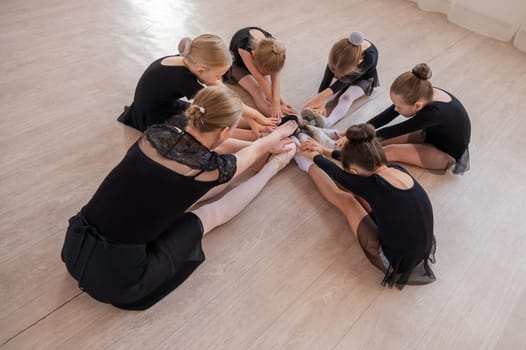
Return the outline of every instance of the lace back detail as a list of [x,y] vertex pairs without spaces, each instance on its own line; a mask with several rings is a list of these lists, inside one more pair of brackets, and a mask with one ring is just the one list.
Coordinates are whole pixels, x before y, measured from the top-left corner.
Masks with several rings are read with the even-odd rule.
[[191,135],[180,127],[162,124],[152,126],[145,131],[144,136],[153,147],[163,156],[169,159],[185,165],[191,168],[202,172],[218,170],[219,174],[218,183],[223,183],[229,181],[233,176],[236,170],[236,158],[232,155],[220,155],[204,146]]

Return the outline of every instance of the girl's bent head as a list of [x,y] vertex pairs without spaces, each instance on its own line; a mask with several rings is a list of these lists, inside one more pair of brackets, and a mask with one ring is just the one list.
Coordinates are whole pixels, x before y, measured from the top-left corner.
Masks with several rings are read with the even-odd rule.
[[338,40],[332,47],[329,54],[328,66],[335,76],[339,79],[354,72],[362,59],[363,50],[361,45],[363,42],[363,35],[358,32],[354,32],[347,38]]
[[211,86],[203,89],[196,95],[190,107],[186,110],[185,114],[191,126],[195,129],[201,132],[207,132],[214,131],[226,128],[232,128],[236,126],[241,116],[243,105],[236,93],[226,87],[220,86]]
[[376,132],[373,126],[369,124],[362,123],[349,127],[346,132],[347,141],[342,150],[342,165],[348,170],[354,165],[358,166],[365,170],[371,172],[375,171],[378,167],[386,164],[386,157],[383,148],[379,142],[375,137]]
[[266,75],[279,72],[283,67],[285,62],[286,56],[286,49],[284,44],[282,41],[272,38],[262,38],[256,45],[254,49],[254,60],[258,68],[262,74]]
[[181,39],[178,48],[180,53],[188,64],[202,66],[208,68],[215,68],[230,67],[232,63],[232,57],[228,48],[222,39],[216,35],[210,34],[203,34],[193,39],[187,38]]
[[413,68],[411,72],[405,72],[398,76],[392,84],[390,90],[391,95],[394,94],[400,96],[405,104],[410,105],[414,105],[418,100],[427,101],[432,100],[433,94],[433,87],[429,80],[432,74],[430,67],[424,63],[420,63]]

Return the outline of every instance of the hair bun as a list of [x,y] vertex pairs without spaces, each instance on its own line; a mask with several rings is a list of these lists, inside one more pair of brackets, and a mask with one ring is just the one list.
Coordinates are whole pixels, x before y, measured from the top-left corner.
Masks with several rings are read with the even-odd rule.
[[362,124],[353,125],[346,130],[346,136],[349,142],[360,143],[370,142],[374,139],[376,132],[374,128],[371,124],[362,123]]
[[286,48],[284,42],[276,39],[276,40],[273,41],[272,51],[277,54],[281,54],[285,52],[286,50]]
[[362,45],[364,41],[364,37],[363,33],[356,31],[354,32],[352,32],[348,38],[349,43],[350,43],[355,46],[357,46]]
[[195,121],[197,120],[201,120],[202,123],[202,118],[205,112],[205,108],[194,104],[191,104],[188,108],[186,112],[186,115],[191,119]]
[[432,72],[429,66],[425,63],[422,63],[418,64],[412,69],[412,73],[418,78],[423,80],[427,80],[431,78],[432,74]]
[[179,52],[183,57],[188,55],[190,52],[192,41],[193,40],[189,37],[185,37],[181,39],[178,45],[178,50]]

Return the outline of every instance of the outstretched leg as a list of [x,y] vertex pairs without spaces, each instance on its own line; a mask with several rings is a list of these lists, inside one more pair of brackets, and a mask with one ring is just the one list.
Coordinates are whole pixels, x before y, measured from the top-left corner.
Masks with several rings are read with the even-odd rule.
[[396,137],[385,139],[381,141],[382,146],[384,146],[394,144],[421,144],[425,142],[425,138],[424,134],[421,129],[412,133],[404,134]]
[[309,167],[309,174],[323,197],[341,211],[345,216],[352,231],[357,238],[366,256],[374,266],[385,273],[387,269],[379,255],[380,245],[377,226],[369,215],[367,211],[355,195],[350,192],[341,189],[333,182],[331,178],[315,165]]
[[363,89],[361,87],[352,85],[348,88],[340,97],[336,105],[329,115],[325,121],[325,127],[330,128],[343,118],[349,110],[353,102],[365,94]]
[[295,144],[291,144],[289,151],[272,156],[268,163],[255,175],[227,193],[219,200],[205,205],[197,209],[192,211],[201,220],[203,227],[203,236],[214,228],[227,222],[243,210],[257,195],[271,178],[279,172],[292,158],[296,150]]
[[451,166],[455,163],[455,159],[446,153],[429,144],[392,144],[383,147],[388,161],[392,161],[405,163],[432,170],[446,171]]

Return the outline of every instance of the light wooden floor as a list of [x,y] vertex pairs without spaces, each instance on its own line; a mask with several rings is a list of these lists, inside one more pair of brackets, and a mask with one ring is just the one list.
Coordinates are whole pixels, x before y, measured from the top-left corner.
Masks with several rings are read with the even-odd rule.
[[[0,231],[0,349],[482,349],[526,349],[526,232],[524,220],[526,187],[526,56],[508,44],[483,37],[449,23],[444,16],[419,11],[412,2],[397,0],[309,0],[272,2],[261,0],[126,1],[6,0],[0,1]],[[138,77],[153,59],[175,52],[180,37],[215,32],[228,41],[236,29],[246,25],[261,25],[286,42],[289,54],[283,74],[283,95],[298,108],[316,91],[331,42],[353,30],[362,30],[380,49],[379,71],[382,85],[370,99],[362,99],[339,127],[368,119],[389,104],[388,88],[394,77],[419,62],[428,62],[434,71],[433,82],[457,95],[471,114],[473,129],[471,149],[472,169],[464,177],[442,176],[410,168],[432,198],[436,222],[438,282],[428,286],[390,290],[380,286],[381,275],[367,261],[346,225],[344,218],[323,200],[306,175],[293,164],[280,173],[242,214],[203,239],[207,260],[181,287],[146,312],[127,312],[96,302],[78,290],[59,258],[68,217],[77,212],[139,134],[115,121],[124,104],[130,103]]]

